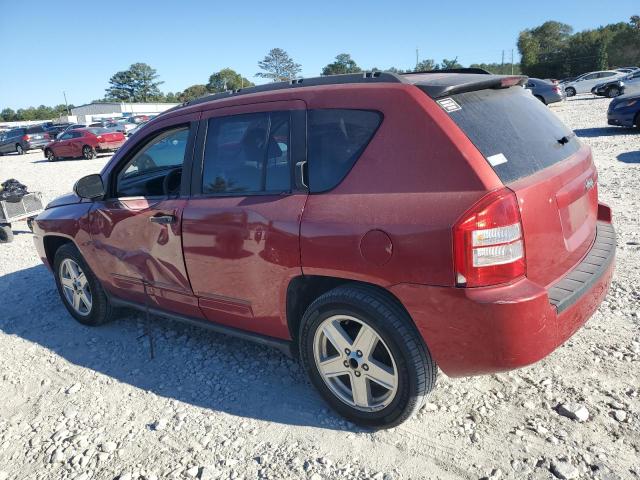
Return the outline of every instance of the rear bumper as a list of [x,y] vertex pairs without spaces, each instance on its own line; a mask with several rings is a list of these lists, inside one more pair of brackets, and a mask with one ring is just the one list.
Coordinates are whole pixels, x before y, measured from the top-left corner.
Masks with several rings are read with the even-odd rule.
[[101,143],[97,145],[95,150],[98,152],[112,152],[117,150],[118,149],[123,145],[124,141],[120,141],[120,142]]
[[[547,289],[525,279],[509,285],[483,288],[471,288],[435,287],[403,284],[390,289],[405,306],[414,320],[433,357],[446,374],[453,377],[493,373],[526,366],[545,357],[571,337],[592,315],[606,296],[614,269],[615,235],[612,224],[600,219],[596,240],[586,257],[564,277]],[[567,286],[570,291],[566,296],[562,293]]]

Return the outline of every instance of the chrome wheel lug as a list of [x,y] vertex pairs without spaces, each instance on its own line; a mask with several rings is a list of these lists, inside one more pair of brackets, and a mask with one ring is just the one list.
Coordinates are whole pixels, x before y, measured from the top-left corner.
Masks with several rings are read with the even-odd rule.
[[346,368],[349,368],[349,363],[346,359],[343,363]]
[[351,351],[347,348],[346,350],[345,348],[345,353],[346,355],[350,355],[351,353]]
[[361,351],[359,349],[356,353],[356,354],[358,357],[362,357],[363,355]]
[[367,364],[363,364],[362,367],[363,370],[368,371],[369,369],[368,365]]
[[361,375],[362,374],[358,371],[355,371],[354,374],[356,377],[360,377]]

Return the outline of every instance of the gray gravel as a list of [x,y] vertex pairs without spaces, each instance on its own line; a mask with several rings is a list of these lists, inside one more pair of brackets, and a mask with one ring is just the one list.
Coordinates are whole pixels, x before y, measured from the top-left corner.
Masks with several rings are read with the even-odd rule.
[[[593,149],[599,172],[600,197],[614,208],[618,239],[618,264],[610,295],[588,324],[560,349],[540,363],[517,371],[493,376],[451,380],[441,374],[438,387],[421,413],[396,429],[374,433],[360,429],[331,413],[308,383],[298,363],[273,350],[158,319],[152,327],[156,358],[151,361],[140,315],[130,314],[105,327],[93,329],[75,323],[60,304],[51,275],[36,256],[26,224],[16,224],[16,241],[0,248],[0,479],[232,479],[239,478],[374,479],[583,478],[616,479],[640,478],[640,290],[640,133],[606,127],[607,99],[578,98],[551,107]],[[48,200],[68,191],[79,176],[98,171],[108,158],[47,163],[39,153],[0,157],[0,178],[16,177]]]

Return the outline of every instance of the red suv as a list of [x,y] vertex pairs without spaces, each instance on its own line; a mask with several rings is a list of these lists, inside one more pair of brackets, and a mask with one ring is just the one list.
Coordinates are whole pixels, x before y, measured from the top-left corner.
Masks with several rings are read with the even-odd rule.
[[543,358],[568,339],[591,316],[607,293],[614,266],[615,240],[610,208],[598,202],[597,175],[589,148],[523,87],[526,77],[496,76],[478,70],[397,75],[382,73],[335,76],[254,87],[194,100],[158,116],[127,141],[101,172],[78,180],[73,194],[54,200],[34,222],[35,244],[44,263],[51,267],[64,305],[79,322],[95,326],[109,320],[116,306],[134,307],[296,352],[321,395],[340,413],[356,423],[377,426],[397,425],[419,409],[436,380],[436,364],[450,377],[484,374],[521,367]]

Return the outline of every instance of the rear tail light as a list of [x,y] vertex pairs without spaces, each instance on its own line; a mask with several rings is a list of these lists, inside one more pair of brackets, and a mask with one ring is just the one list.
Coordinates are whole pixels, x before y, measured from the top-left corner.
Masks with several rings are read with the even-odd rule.
[[525,251],[521,220],[518,204],[514,193],[506,188],[489,193],[463,214],[454,227],[454,259],[456,274],[456,285],[463,287],[478,287],[506,283],[523,276],[526,271]]
[[559,94],[561,93],[561,91],[559,87],[557,86],[555,86],[554,89],[555,92]]
[[22,140],[26,141],[30,141],[31,138],[30,135],[26,134],[28,135],[24,135],[22,138]]
[[103,142],[103,137],[100,135],[99,135],[95,138],[97,138],[97,140],[101,142],[102,140]]

